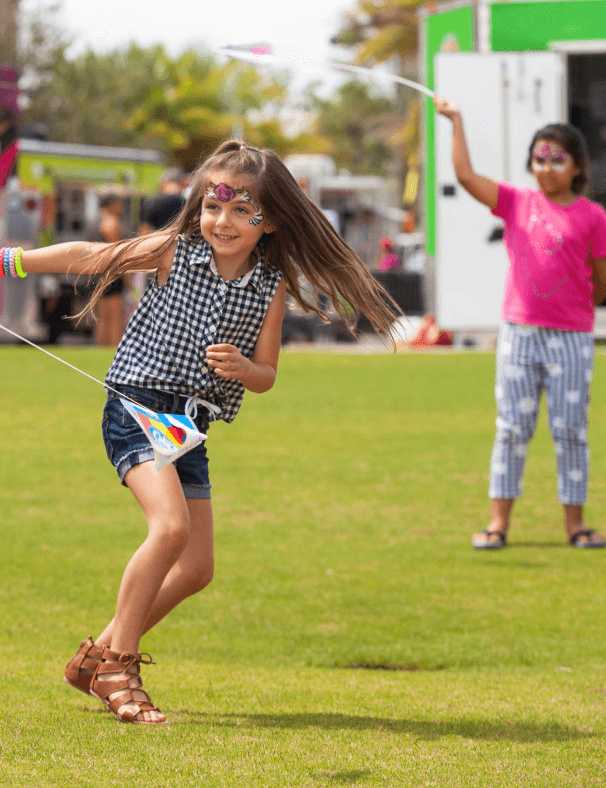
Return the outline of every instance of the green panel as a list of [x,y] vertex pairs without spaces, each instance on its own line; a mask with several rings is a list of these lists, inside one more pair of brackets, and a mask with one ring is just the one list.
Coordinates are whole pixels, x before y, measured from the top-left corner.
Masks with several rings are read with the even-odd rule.
[[[426,84],[433,89],[434,85],[434,56],[441,51],[454,51],[469,52],[475,49],[475,21],[474,8],[471,4],[460,8],[427,16],[424,23],[424,48]],[[436,202],[434,144],[435,114],[430,98],[424,98],[426,106],[424,130],[425,160],[424,186],[426,249],[428,255],[435,255],[436,245]]]
[[606,0],[544,0],[540,2],[530,2],[492,3],[491,8],[491,47],[493,51],[518,51],[527,50],[538,51],[548,49],[550,41],[569,41],[591,39],[606,39]]
[[133,161],[98,159],[24,152],[18,156],[17,173],[22,187],[34,187],[46,194],[53,193],[56,181],[82,182],[100,186],[109,183],[125,184],[138,194],[151,194],[157,191],[164,166],[159,163],[145,163]]

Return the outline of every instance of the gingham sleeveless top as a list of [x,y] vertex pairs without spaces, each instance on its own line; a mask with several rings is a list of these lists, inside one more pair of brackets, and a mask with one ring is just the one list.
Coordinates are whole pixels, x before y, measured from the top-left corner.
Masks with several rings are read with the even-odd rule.
[[267,263],[261,253],[254,270],[236,280],[224,281],[213,263],[211,246],[199,234],[190,237],[180,236],[168,281],[160,287],[156,276],[150,281],[126,329],[105,379],[106,383],[139,386],[157,390],[172,391],[188,396],[195,394],[221,408],[220,418],[228,422],[233,421],[241,405],[245,390],[239,381],[220,378],[205,364],[205,350],[210,344],[227,343],[236,346],[245,357],[251,359],[265,315],[283,275]]

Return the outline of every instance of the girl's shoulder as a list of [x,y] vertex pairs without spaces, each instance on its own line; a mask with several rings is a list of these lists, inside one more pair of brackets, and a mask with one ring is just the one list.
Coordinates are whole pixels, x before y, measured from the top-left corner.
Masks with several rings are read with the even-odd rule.
[[534,191],[530,189],[522,189],[507,181],[497,181],[498,188],[497,203],[494,209],[492,210],[492,214],[503,219],[507,222],[511,220],[512,216],[515,216],[517,212],[516,206],[522,201],[532,201],[533,197]]
[[584,222],[588,222],[588,226],[592,227],[603,233],[606,229],[606,211],[602,205],[580,194],[572,207],[575,211],[577,217]]
[[211,247],[201,234],[184,234],[182,233],[177,236],[178,241],[181,248],[189,250],[203,251],[207,248]]
[[212,255],[212,249],[206,240],[199,234],[179,234],[177,237],[177,244],[175,249],[174,258],[176,263],[183,263],[192,261],[197,262],[209,262]]
[[606,211],[602,205],[588,198],[583,195],[579,195],[577,202],[580,208],[586,211],[594,214],[597,216],[606,218]]

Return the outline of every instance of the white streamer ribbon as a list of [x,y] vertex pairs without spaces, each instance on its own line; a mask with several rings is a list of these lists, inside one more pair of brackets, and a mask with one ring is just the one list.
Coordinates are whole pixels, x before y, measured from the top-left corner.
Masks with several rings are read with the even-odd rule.
[[[363,76],[382,79],[407,86],[432,98],[435,96],[435,92],[423,85],[410,79],[374,68],[352,65],[336,61],[332,61],[325,64],[329,67]],[[297,66],[296,60],[277,59],[274,55],[240,50],[224,47],[218,49],[219,53],[233,59],[257,66],[262,65],[288,67]],[[299,64],[301,69],[309,70],[306,64]]]

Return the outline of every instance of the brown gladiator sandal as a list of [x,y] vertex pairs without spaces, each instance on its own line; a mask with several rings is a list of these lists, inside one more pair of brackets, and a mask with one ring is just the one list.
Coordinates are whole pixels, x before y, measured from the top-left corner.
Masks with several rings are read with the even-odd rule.
[[153,725],[166,724],[167,720],[155,722],[135,719],[141,711],[161,711],[151,700],[146,691],[142,689],[142,683],[139,664],[155,664],[149,654],[135,654],[128,652],[118,653],[105,646],[103,650],[102,659],[98,665],[92,680],[90,694],[105,704],[110,711],[121,721],[128,723]]
[[64,675],[64,680],[73,687],[88,695],[90,692],[90,688],[93,676],[101,660],[102,654],[102,647],[96,645],[90,635],[86,640],[82,641],[78,650],[74,656],[67,664]]

